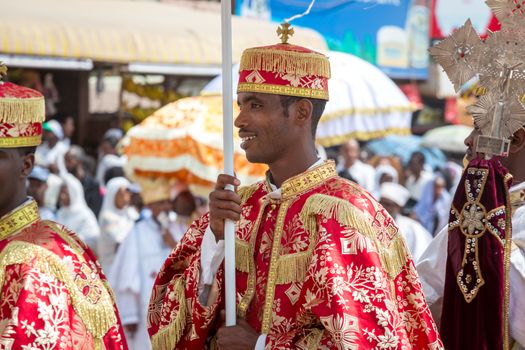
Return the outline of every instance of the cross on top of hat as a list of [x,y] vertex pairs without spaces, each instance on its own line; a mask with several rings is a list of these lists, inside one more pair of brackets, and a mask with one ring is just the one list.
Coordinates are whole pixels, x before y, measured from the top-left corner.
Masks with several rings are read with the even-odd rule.
[[291,24],[287,22],[283,22],[279,27],[278,26],[277,33],[280,38],[282,43],[284,44],[288,43],[289,36],[290,37],[294,35],[294,30],[295,29],[291,28]]
[[525,0],[487,0],[486,2],[502,25],[501,30],[497,32],[490,32],[486,40],[482,41],[474,29],[469,19],[459,30],[433,47],[428,51],[443,68],[457,91],[468,81],[476,76],[480,77],[477,91],[481,96],[477,103],[468,109],[473,116],[475,125],[481,130],[477,151],[486,154],[488,158],[493,155],[506,156],[512,135],[525,124],[525,108],[523,104],[525,100],[525,46]]

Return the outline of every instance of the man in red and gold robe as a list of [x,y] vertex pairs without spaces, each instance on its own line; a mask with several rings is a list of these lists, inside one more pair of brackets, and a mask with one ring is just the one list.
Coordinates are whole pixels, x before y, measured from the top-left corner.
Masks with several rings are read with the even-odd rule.
[[26,182],[34,164],[34,148],[41,142],[42,122],[45,116],[44,97],[36,91],[0,81],[0,189],[0,282],[0,349],[91,350],[124,350],[128,348],[109,286],[93,253],[76,235],[65,227],[51,221],[41,221],[36,201],[27,197]]
[[[153,346],[157,350],[213,348],[232,349],[443,349],[442,344],[424,297],[415,268],[404,241],[393,220],[371,195],[356,184],[338,176],[333,162],[319,160],[315,151],[313,136],[328,96],[327,81],[330,75],[328,58],[323,55],[298,46],[283,44],[245,50],[241,59],[238,98],[241,111],[235,122],[243,141],[241,145],[249,161],[269,164],[267,179],[233,192],[225,190],[226,185],[240,185],[237,179],[224,175],[219,176],[215,190],[210,196],[210,213],[195,222],[166,262],[158,276],[151,297],[148,322]],[[236,219],[236,281],[238,322],[235,327],[222,327],[220,312],[224,305],[222,254],[224,219]]]

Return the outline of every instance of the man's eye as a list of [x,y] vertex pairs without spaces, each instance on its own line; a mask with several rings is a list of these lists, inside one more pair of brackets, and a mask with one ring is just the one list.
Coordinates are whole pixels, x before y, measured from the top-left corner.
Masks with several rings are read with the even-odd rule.
[[255,103],[251,103],[251,108],[254,109],[259,109],[263,106],[261,104]]

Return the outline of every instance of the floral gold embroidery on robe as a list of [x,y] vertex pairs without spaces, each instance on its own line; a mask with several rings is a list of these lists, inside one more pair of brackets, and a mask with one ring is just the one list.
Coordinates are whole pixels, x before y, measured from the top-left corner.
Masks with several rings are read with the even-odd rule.
[[104,350],[126,350],[127,346],[123,331],[109,286],[94,255],[88,247],[78,239],[76,235],[60,225],[49,221],[40,221],[36,202],[28,199],[25,203],[0,219],[0,349],[13,350],[17,349]]

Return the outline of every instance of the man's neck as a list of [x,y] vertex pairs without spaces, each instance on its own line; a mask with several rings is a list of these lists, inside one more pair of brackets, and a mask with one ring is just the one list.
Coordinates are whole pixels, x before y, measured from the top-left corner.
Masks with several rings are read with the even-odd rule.
[[273,184],[279,188],[281,187],[282,183],[289,179],[306,171],[310,167],[318,160],[318,156],[314,153],[309,153],[301,159],[295,162],[290,162],[286,160],[281,160],[273,164],[269,164],[270,173],[273,181]]
[[0,208],[0,218],[4,217],[4,216],[12,211],[19,206],[24,203],[28,196],[24,195],[22,196],[14,196],[12,200],[2,208]]

